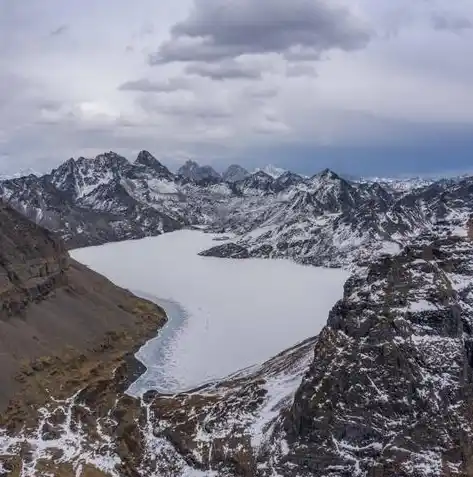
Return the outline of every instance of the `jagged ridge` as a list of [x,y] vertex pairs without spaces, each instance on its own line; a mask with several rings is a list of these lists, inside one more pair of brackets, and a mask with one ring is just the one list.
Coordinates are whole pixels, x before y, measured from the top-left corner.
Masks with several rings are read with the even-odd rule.
[[223,178],[211,168],[189,161],[175,175],[148,152],[142,151],[133,164],[111,151],[94,159],[71,159],[44,177],[29,176],[0,182],[0,195],[18,210],[41,225],[59,233],[71,248],[154,235],[193,225],[206,225],[210,230],[234,234],[235,246],[212,249],[205,254],[232,257],[232,250],[239,250],[239,257],[288,258],[307,264],[330,266],[349,266],[354,263],[365,263],[374,256],[397,251],[419,234],[442,222],[452,229],[464,221],[473,205],[471,194],[473,179],[469,177],[452,180],[443,180],[399,192],[385,183],[348,181],[327,169],[309,179],[286,170],[274,177],[261,170],[249,174],[237,166],[231,166]]

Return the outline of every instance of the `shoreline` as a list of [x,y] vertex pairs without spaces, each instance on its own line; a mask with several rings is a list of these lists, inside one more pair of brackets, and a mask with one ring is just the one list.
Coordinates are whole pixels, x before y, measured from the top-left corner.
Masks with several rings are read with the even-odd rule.
[[[134,359],[137,363],[137,367],[142,371],[135,371],[136,378],[126,389],[125,394],[136,399],[142,398],[147,392],[152,391],[164,395],[168,395],[177,394],[184,391],[180,390],[170,389],[171,383],[166,384],[163,379],[159,382],[159,378],[165,378],[162,373],[168,349],[167,344],[171,342],[176,333],[184,326],[189,316],[183,307],[177,302],[167,299],[162,299],[147,293],[139,291],[133,291],[133,294],[139,297],[152,302],[164,310],[167,318],[166,322],[163,327],[158,330],[156,335],[145,342],[133,355]],[[146,385],[154,383],[153,387]]]
[[36,421],[37,417],[36,409],[49,404],[55,400],[67,399],[76,393],[93,388],[101,383],[107,383],[126,397],[126,389],[146,372],[145,365],[135,358],[136,353],[166,325],[168,318],[164,309],[155,303],[125,291],[136,304],[135,325],[131,328],[119,327],[108,331],[88,350],[74,349],[66,346],[63,351],[59,351],[49,356],[42,357],[25,364],[15,379],[19,384],[19,391],[12,396],[8,405],[0,411],[0,427],[14,433],[24,426]]

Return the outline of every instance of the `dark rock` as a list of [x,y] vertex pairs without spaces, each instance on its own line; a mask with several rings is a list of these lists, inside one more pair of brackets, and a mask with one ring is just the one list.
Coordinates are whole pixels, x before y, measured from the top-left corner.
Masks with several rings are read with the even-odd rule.
[[201,252],[198,254],[201,256],[211,257],[228,258],[245,259],[250,257],[249,253],[247,249],[237,244],[231,243],[226,243]]

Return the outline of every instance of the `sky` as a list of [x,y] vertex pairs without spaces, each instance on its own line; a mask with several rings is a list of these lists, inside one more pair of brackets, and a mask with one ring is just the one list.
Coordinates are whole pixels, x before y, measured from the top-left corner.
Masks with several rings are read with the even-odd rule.
[[473,171],[473,0],[203,0],[174,0],[168,3],[154,0],[0,0],[0,172],[13,172],[30,167],[43,173],[70,157],[91,157],[111,149],[132,160],[141,149],[147,149],[173,169],[189,158],[221,169],[234,161],[250,168],[270,163],[308,174],[327,167],[346,174],[379,175],[431,174]]

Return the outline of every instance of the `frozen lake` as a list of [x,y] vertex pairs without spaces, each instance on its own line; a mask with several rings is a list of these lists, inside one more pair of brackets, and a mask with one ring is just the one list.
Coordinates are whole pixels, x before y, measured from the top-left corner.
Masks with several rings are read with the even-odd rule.
[[348,271],[302,266],[289,261],[256,259],[240,260],[199,257],[197,253],[216,244],[213,235],[197,231],[184,230],[155,237],[75,250],[70,253],[74,258],[107,277],[119,286],[130,289],[142,297],[154,300],[165,308],[171,320],[159,336],[145,345],[137,355],[149,370],[130,389],[135,396],[151,388],[163,392],[179,392],[210,380],[223,377],[240,369],[263,361],[309,337],[318,334],[327,321],[329,311],[343,293],[343,285],[348,276]]

